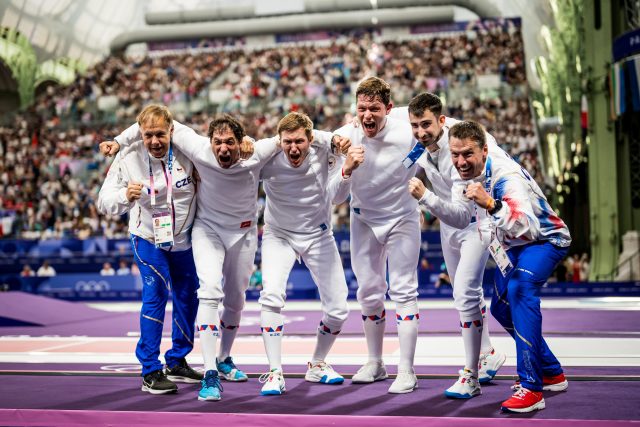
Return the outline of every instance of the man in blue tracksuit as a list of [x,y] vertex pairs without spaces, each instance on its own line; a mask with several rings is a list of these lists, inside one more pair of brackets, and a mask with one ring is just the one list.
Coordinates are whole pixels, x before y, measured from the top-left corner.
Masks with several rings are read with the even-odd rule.
[[[140,320],[140,338],[136,350],[136,355],[142,366],[143,385],[141,390],[154,394],[177,392],[176,382],[198,383],[204,376],[190,368],[185,358],[192,350],[194,343],[194,328],[198,302],[197,295],[198,281],[191,246],[191,229],[194,219],[196,186],[193,164],[178,151],[172,148],[173,120],[171,114],[165,106],[149,105],[138,116],[142,139],[119,153],[111,167],[99,194],[98,207],[104,214],[119,215],[129,212],[129,228],[134,256],[142,277],[143,287]],[[166,303],[170,289],[173,296],[172,347],[165,353],[166,371],[159,358]]]
[[452,161],[463,181],[455,183],[450,204],[457,209],[456,227],[462,228],[469,225],[472,216],[476,216],[480,235],[497,264],[494,293],[490,312],[516,340],[518,383],[513,388],[515,392],[512,397],[502,403],[501,410],[513,412],[528,412],[545,408],[542,390],[564,391],[569,387],[561,366],[541,335],[540,289],[550,276],[558,263],[566,256],[571,239],[568,228],[551,208],[539,187],[526,171],[507,155],[489,155],[483,127],[474,122],[461,122],[451,127],[449,144]]

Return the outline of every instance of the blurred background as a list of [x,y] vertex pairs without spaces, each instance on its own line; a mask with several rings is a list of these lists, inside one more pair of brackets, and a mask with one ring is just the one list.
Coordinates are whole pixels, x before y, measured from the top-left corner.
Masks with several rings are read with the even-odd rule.
[[[419,92],[431,91],[443,98],[446,116],[480,121],[507,152],[532,174],[572,232],[574,240],[569,256],[556,272],[546,292],[555,295],[640,295],[640,0],[287,0],[180,0],[87,0],[2,0],[0,8],[0,287],[69,299],[139,299],[141,287],[129,247],[126,217],[99,216],[94,203],[111,161],[98,153],[98,142],[112,138],[130,125],[146,103],[165,103],[179,120],[205,135],[210,119],[223,111],[239,117],[254,138],[274,135],[278,120],[290,110],[308,113],[318,129],[332,131],[353,118],[355,86],[363,77],[379,76],[391,84],[394,105],[404,105]],[[442,255],[437,219],[424,212],[423,244],[419,270],[421,297],[451,296]],[[333,209],[334,229],[352,293],[357,285],[349,267],[349,207],[346,203]],[[314,298],[316,289],[302,264],[290,274],[289,298]],[[261,286],[260,256],[258,251],[249,297],[255,297]],[[489,285],[492,268],[490,264],[485,281]]]

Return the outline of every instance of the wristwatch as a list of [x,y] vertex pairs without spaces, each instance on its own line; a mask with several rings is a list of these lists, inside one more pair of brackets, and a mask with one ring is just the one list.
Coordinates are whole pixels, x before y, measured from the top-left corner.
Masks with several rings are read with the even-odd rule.
[[487,211],[489,214],[493,215],[497,212],[502,208],[502,201],[498,199],[496,200],[494,200],[494,205],[492,209]]

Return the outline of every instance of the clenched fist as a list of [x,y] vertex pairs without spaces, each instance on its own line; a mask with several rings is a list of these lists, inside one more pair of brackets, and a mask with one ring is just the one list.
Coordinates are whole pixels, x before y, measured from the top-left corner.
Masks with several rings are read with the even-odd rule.
[[337,147],[340,152],[345,155],[347,155],[348,151],[351,146],[351,142],[349,138],[338,135],[333,135],[333,136],[331,140],[332,144]]
[[140,199],[143,186],[143,184],[134,182],[130,182],[127,187],[126,196],[129,202],[132,202],[138,199]]
[[425,184],[418,178],[414,177],[409,180],[408,189],[410,193],[415,199],[420,200],[424,196],[426,189],[427,191]]
[[363,146],[359,146],[355,147],[353,146],[348,149],[346,159],[342,171],[344,176],[346,177],[350,176],[353,171],[358,168],[358,166],[364,162],[364,155],[365,155]]
[[254,144],[255,140],[254,139],[250,137],[245,135],[242,140],[240,144],[240,159],[244,160],[248,159],[253,155],[254,151]]
[[118,153],[120,146],[119,148],[119,143],[115,141],[104,141],[99,144],[99,149],[102,154],[108,157],[111,157]]
[[468,185],[467,186],[464,192],[464,194],[468,199],[473,200],[480,208],[487,209],[492,202],[492,198],[485,190],[481,183],[474,182]]

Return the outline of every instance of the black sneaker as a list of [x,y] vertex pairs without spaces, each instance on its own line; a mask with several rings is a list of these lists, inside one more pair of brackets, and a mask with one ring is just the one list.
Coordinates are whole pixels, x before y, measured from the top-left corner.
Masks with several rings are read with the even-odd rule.
[[165,372],[169,380],[177,382],[190,383],[198,383],[205,378],[203,374],[193,369],[187,364],[186,359],[182,358],[177,365],[171,368],[167,367],[165,368]]
[[176,384],[169,380],[162,370],[157,370],[148,374],[143,377],[143,382],[141,390],[153,394],[162,394],[173,393],[177,392],[178,388]]

